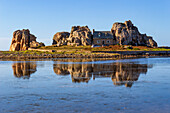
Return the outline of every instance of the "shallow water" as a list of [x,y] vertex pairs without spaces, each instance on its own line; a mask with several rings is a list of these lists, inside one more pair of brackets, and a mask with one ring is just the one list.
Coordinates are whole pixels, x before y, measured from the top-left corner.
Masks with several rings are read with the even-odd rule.
[[93,112],[97,113],[106,112],[118,112],[123,113],[142,112],[140,113],[147,112],[145,113],[155,112],[170,113],[170,58],[141,58],[139,59],[109,60],[100,60],[100,61],[85,59],[60,59],[53,61],[0,61],[0,113],[7,112],[65,112]]

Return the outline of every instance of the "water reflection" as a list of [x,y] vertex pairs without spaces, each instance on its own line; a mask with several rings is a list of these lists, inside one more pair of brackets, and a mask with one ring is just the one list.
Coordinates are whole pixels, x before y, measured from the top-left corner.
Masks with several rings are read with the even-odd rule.
[[35,73],[37,71],[36,68],[37,66],[35,62],[19,62],[21,63],[16,63],[12,64],[12,67],[14,76],[18,78],[29,79],[31,74]]
[[93,70],[92,65],[81,63],[83,64],[53,64],[53,68],[55,73],[58,75],[69,75],[70,73],[72,80],[72,82],[76,82],[81,83],[79,82],[84,82],[89,83],[87,82],[91,79]]
[[151,68],[153,66],[149,66],[145,64],[137,64],[121,63],[116,63],[113,67],[113,75],[111,76],[112,82],[113,80],[114,85],[125,85],[127,87],[131,87],[134,81],[137,81],[141,73],[142,74],[146,74],[147,72],[147,68]]
[[53,68],[55,73],[58,75],[69,75],[70,73],[72,80],[72,82],[76,82],[81,83],[79,82],[84,82],[88,83],[91,78],[93,78],[94,81],[96,77],[97,78],[110,77],[113,82],[114,85],[124,85],[127,87],[132,87],[134,81],[137,81],[141,73],[142,74],[146,74],[148,69],[148,68],[152,68],[152,65],[143,64],[127,63],[120,62],[112,63],[96,64],[98,63],[86,63],[80,62],[78,63],[67,63],[63,64],[59,63],[53,64]]
[[[72,79],[72,82],[77,83],[85,82],[88,83],[91,79],[95,80],[97,78],[105,78],[107,77],[112,79],[114,85],[118,86],[120,85],[124,85],[127,87],[132,87],[134,81],[137,81],[141,73],[142,74],[146,74],[148,69],[148,68],[152,68],[152,65],[143,64],[139,64],[131,62],[116,62],[98,63],[94,63],[87,61],[88,62],[83,62],[86,60],[79,60],[74,63],[74,62],[69,61],[65,62],[67,61],[62,62],[60,61],[54,62],[53,67],[54,72],[58,75],[61,76],[66,76],[70,75]],[[15,77],[20,78],[29,79],[31,74],[35,73],[37,71],[36,67],[37,68],[36,62],[25,62],[14,63],[12,66],[13,72]]]

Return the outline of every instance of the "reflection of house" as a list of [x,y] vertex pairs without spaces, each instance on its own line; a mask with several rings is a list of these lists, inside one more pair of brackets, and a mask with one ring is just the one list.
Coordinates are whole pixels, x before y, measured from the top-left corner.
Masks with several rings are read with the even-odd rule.
[[36,71],[36,67],[37,67],[35,62],[22,62],[20,63],[15,63],[12,65],[13,71],[15,77],[21,78],[21,77],[25,79],[26,78],[28,78],[29,79],[31,74],[35,73]]
[[95,78],[106,77],[111,77],[113,75],[114,69],[113,64],[93,64],[93,75]]
[[103,45],[111,45],[115,44],[114,36],[113,35],[111,31],[97,31],[93,30],[93,43],[94,45],[98,45],[102,46]]

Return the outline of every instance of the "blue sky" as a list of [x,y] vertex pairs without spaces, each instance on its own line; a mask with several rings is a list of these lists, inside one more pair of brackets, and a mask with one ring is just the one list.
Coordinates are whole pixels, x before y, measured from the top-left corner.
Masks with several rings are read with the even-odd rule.
[[157,41],[160,46],[165,45],[170,46],[170,33],[169,35],[170,30],[169,25],[170,27],[170,1],[166,0],[0,0],[0,50],[8,50],[11,42],[12,37],[12,33],[16,30],[21,29],[26,29],[24,28],[30,29],[31,33],[37,36],[37,41],[43,41],[47,45],[51,45],[53,36],[56,32],[65,31],[70,31],[73,25],[78,25],[82,26],[84,25],[88,25],[90,29],[103,30],[110,30],[113,23],[118,22],[123,22],[127,20],[131,20],[139,29],[140,32],[152,36]]

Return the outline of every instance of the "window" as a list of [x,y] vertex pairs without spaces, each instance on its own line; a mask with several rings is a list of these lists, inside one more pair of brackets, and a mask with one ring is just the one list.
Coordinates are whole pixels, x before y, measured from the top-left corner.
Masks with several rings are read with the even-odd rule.
[[110,40],[107,40],[107,43],[110,43]]
[[100,37],[101,35],[99,32],[98,36]]
[[97,43],[100,43],[100,40],[97,40]]

